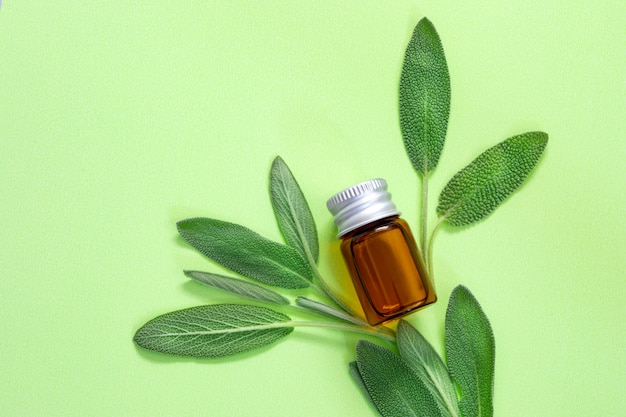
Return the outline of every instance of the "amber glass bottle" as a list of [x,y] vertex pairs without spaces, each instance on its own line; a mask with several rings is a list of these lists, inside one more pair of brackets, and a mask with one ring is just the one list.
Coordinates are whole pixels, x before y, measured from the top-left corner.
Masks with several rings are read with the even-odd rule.
[[341,250],[367,320],[370,325],[377,325],[398,318],[436,301],[436,295],[408,224],[400,217],[387,189],[387,184],[382,178],[363,182],[348,188],[330,198],[327,203],[328,208],[334,216],[342,240]]

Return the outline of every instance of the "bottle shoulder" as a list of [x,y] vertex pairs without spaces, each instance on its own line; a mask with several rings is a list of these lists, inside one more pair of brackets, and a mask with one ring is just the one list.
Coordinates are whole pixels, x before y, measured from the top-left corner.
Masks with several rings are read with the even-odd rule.
[[358,237],[362,237],[364,235],[376,234],[395,229],[402,229],[406,234],[406,232],[410,233],[410,229],[406,221],[398,216],[396,215],[380,219],[360,227],[342,236],[342,240],[351,240]]

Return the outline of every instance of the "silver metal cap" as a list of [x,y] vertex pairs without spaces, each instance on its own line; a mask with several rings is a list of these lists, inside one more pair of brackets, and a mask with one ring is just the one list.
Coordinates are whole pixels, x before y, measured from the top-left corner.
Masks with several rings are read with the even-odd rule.
[[352,186],[332,196],[327,202],[327,207],[334,217],[334,221],[338,228],[338,236],[340,237],[355,229],[377,220],[387,217],[401,214],[391,200],[391,195],[387,190],[387,182],[383,179],[372,179]]

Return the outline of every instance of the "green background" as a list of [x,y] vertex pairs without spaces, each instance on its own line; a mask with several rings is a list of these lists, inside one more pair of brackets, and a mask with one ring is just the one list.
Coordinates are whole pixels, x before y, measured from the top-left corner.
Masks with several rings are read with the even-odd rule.
[[550,133],[548,149],[527,184],[488,219],[470,228],[442,227],[435,240],[434,257],[439,303],[410,317],[441,352],[444,314],[451,288],[462,283],[471,289],[490,318],[496,337],[495,413],[499,416],[619,416],[626,407],[623,391],[626,386],[625,183],[626,3],[614,1],[577,2],[553,1],[502,2],[374,1],[4,1],[0,10],[0,312],[0,414],[10,416],[374,416],[346,371],[358,337],[328,330],[300,329],[268,350],[220,361],[179,360],[139,350],[131,341],[135,330],[150,318],[174,309],[231,299],[186,279],[182,269],[220,270],[177,238],[175,221],[192,216],[207,216],[240,223],[272,239],[280,239],[267,194],[271,159],[280,154],[290,166],[309,201],[320,232],[322,271],[346,297],[353,297],[336,246],[332,221],[323,204],[331,194],[357,181],[380,176],[388,180],[394,201],[416,229],[419,183],[404,152],[398,121],[398,84],[405,46],[417,21],[426,15],[440,32],[451,74],[452,104],[447,143],[431,182],[431,226],[438,194],[450,177],[485,149],[510,136],[534,129]]

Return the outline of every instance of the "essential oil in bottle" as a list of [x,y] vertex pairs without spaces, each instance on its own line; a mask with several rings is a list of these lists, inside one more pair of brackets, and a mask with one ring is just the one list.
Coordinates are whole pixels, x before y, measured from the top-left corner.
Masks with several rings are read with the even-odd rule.
[[401,219],[388,191],[386,181],[382,179],[374,179],[357,184],[338,193],[327,201],[327,207],[334,217],[334,221],[338,228],[338,236],[341,240],[341,250],[367,320],[370,325],[378,325],[401,317],[415,310],[436,302],[436,295],[418,248],[407,223]]

